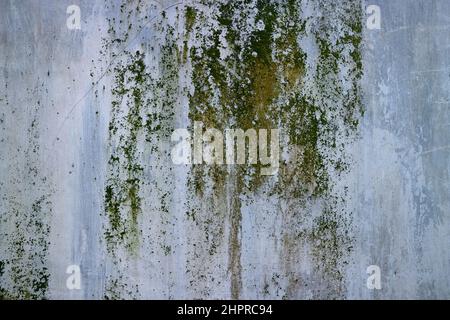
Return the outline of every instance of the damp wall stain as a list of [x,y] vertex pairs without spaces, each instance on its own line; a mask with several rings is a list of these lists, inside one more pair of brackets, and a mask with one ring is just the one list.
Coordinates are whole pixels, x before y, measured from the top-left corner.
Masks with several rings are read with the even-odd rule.
[[[1,199],[0,294],[3,299],[84,298],[108,299],[147,298],[317,299],[370,298],[448,298],[450,286],[448,145],[448,83],[447,24],[442,12],[450,12],[447,2],[374,1],[382,10],[382,30],[369,30],[365,26],[367,1],[296,0],[176,1],[81,1],[82,30],[68,30],[65,4],[46,1],[25,3],[4,1],[0,22],[0,87]],[[194,129],[194,122],[202,122],[205,129],[280,129],[280,165],[276,175],[264,175],[264,164],[174,165],[171,156],[171,134],[176,128]],[[383,290],[369,290],[366,286],[368,265],[381,266]],[[66,285],[68,265],[81,266],[81,290],[69,290]]]

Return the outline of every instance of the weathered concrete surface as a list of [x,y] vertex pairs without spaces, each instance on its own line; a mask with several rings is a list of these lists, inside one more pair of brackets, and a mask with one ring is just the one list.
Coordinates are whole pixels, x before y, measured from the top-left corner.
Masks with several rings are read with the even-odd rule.
[[[450,188],[449,183],[450,99],[450,4],[447,0],[343,1],[322,0],[264,1],[123,1],[76,1],[81,10],[81,31],[66,28],[66,7],[74,3],[63,1],[0,1],[0,216],[0,294],[2,298],[52,299],[155,298],[322,298],[450,298]],[[282,128],[280,170],[276,176],[261,177],[258,166],[181,166],[172,164],[170,136],[175,128],[190,128],[195,120],[220,130],[227,128]],[[381,7],[381,30],[367,30],[365,8],[370,3]],[[68,265],[80,265],[82,278],[81,290],[69,290],[66,285]],[[381,270],[381,290],[368,290],[366,268],[377,264]]]

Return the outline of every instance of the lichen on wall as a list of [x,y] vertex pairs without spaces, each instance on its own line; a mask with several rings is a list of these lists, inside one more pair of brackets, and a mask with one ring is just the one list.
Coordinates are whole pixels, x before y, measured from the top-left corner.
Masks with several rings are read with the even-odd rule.
[[[108,177],[104,191],[104,205],[106,220],[104,235],[113,270],[106,288],[106,298],[131,297],[139,297],[139,285],[132,285],[129,280],[124,280],[132,262],[143,258],[141,253],[149,248],[167,255],[171,254],[171,246],[164,241],[164,227],[158,228],[156,221],[154,228],[159,235],[156,242],[144,237],[149,230],[144,230],[143,221],[152,223],[155,215],[162,224],[170,223],[170,204],[172,196],[167,188],[171,183],[169,138],[173,130],[172,121],[177,100],[179,51],[175,41],[175,28],[168,23],[164,12],[159,12],[153,26],[159,30],[161,38],[159,43],[165,42],[158,47],[154,44],[150,45],[139,37],[132,49],[123,49],[130,37],[130,33],[134,36],[139,35],[151,19],[147,16],[143,17],[143,3],[139,2],[133,5],[121,7],[121,17],[110,19],[109,37],[105,39],[105,46],[112,56],[118,57],[111,69],[110,75],[113,79],[111,90],[111,109],[109,129],[109,146]],[[142,18],[138,25],[131,23]],[[156,203],[150,199],[154,197],[159,200]],[[155,62],[157,51],[160,58]],[[122,256],[126,256],[128,261],[123,261]]]
[[[341,211],[346,198],[334,189],[333,180],[346,170],[347,162],[341,143],[354,136],[361,111],[359,98],[361,22],[361,7],[354,1],[347,1],[340,4],[298,1],[224,1],[220,2],[200,1],[161,10],[152,19],[146,15],[151,6],[138,1],[133,4],[109,7],[112,16],[108,18],[109,28],[102,53],[105,59],[113,58],[107,74],[111,79],[111,107],[109,127],[107,176],[104,190],[105,242],[110,264],[105,298],[139,297],[142,284],[131,281],[128,275],[130,268],[137,268],[139,261],[159,252],[167,257],[175,253],[170,235],[176,214],[171,209],[177,197],[170,192],[175,183],[170,156],[170,136],[175,128],[176,118],[184,112],[179,104],[183,97],[187,102],[187,127],[191,129],[195,121],[201,121],[206,128],[272,129],[280,127],[282,155],[279,173],[274,177],[261,174],[261,163],[235,166],[194,164],[188,171],[186,186],[185,219],[195,236],[188,240],[186,271],[190,283],[204,282],[207,286],[193,286],[189,290],[202,298],[212,295],[211,286],[228,282],[231,298],[241,298],[243,284],[242,275],[246,268],[242,263],[242,216],[244,207],[265,196],[278,199],[278,206],[296,207],[290,213],[280,213],[284,222],[296,228],[282,230],[283,251],[294,252],[303,247],[309,248],[311,263],[324,276],[328,297],[337,297],[343,293],[340,269],[351,246],[348,231],[352,217]],[[286,285],[284,297],[296,296],[295,284],[300,276],[291,266],[285,276]],[[308,59],[305,41],[310,41],[318,53],[313,59]],[[150,25],[159,36],[142,32]],[[216,265],[215,258],[219,256],[226,266]],[[260,286],[270,293],[271,287],[261,281]],[[293,255],[283,257],[289,261],[297,258]],[[328,18],[317,18],[322,14]]]
[[[8,168],[9,176],[2,186],[8,185],[14,192],[2,192],[1,233],[2,258],[0,262],[0,299],[45,299],[48,294],[50,273],[48,266],[48,259],[50,227],[50,222],[53,215],[51,198],[53,189],[47,177],[40,172],[40,168],[42,157],[39,138],[40,122],[39,111],[41,100],[33,101],[35,99],[26,101],[30,106],[31,121],[26,129],[24,148],[18,147],[16,151],[23,155],[24,162],[14,162]],[[32,90],[40,100],[43,93],[40,85]]]
[[[274,178],[261,175],[259,165],[237,166],[229,170],[219,167],[193,166],[191,180],[197,201],[203,205],[192,212],[199,229],[213,235],[208,252],[213,253],[218,241],[225,241],[223,224],[217,219],[227,219],[230,225],[228,239],[230,283],[232,298],[239,298],[242,287],[241,241],[242,199],[249,202],[266,194],[292,208],[285,218],[288,224],[295,227],[281,237],[287,249],[310,245],[314,264],[327,283],[328,297],[338,297],[342,292],[342,276],[340,270],[351,247],[349,232],[351,216],[342,211],[341,201],[345,201],[345,196],[335,195],[334,180],[346,170],[348,164],[341,141],[354,137],[361,112],[359,81],[362,74],[360,51],[362,15],[359,2],[328,3],[292,1],[281,2],[263,1],[225,1],[216,5],[203,0],[200,5],[188,7],[185,12],[186,20],[185,51],[189,52],[187,60],[192,66],[193,93],[190,97],[190,122],[202,121],[206,127],[219,128],[263,129],[282,128],[281,148],[284,155],[278,176]],[[305,39],[311,40],[319,53],[308,62],[306,50],[302,45]],[[306,15],[303,10],[309,7],[327,18]],[[315,203],[323,209],[317,217],[310,207]],[[210,181],[214,185],[206,192],[206,181]],[[227,204],[225,208],[215,206],[224,200]],[[205,208],[204,200],[212,204]],[[214,212],[211,207],[222,212]]]
[[[272,209],[272,217],[262,212],[260,218],[270,223],[281,218],[280,234],[274,235],[279,250],[274,260],[282,262],[284,271],[266,270],[255,285],[257,296],[291,298],[300,296],[298,283],[311,284],[315,279],[299,271],[298,264],[309,265],[315,270],[315,277],[324,278],[311,295],[318,297],[341,297],[344,293],[341,268],[351,247],[351,214],[344,212],[345,192],[336,187],[335,180],[349,168],[343,145],[355,137],[361,112],[359,80],[362,74],[360,47],[361,37],[361,7],[359,1],[334,2],[330,1],[190,1],[186,3],[167,2],[163,5],[149,1],[124,2],[104,0],[102,12],[106,28],[88,71],[91,82],[87,87],[96,107],[96,118],[107,121],[104,140],[96,158],[105,160],[100,166],[101,203],[97,213],[103,229],[88,233],[89,243],[101,243],[102,256],[98,258],[103,273],[99,299],[157,297],[156,286],[167,286],[167,298],[184,291],[186,296],[203,298],[220,297],[241,298],[247,296],[246,275],[252,270],[242,255],[249,244],[243,238],[247,231],[244,225],[257,204]],[[29,172],[24,172],[24,179],[43,188],[29,198],[6,195],[4,238],[8,253],[2,257],[0,267],[1,291],[4,297],[45,298],[50,275],[47,267],[52,209],[52,189],[39,170],[38,116],[28,130],[30,138],[24,159]],[[279,171],[274,175],[263,175],[263,164],[174,166],[171,157],[171,134],[175,129],[184,127],[192,130],[195,121],[202,121],[204,128],[227,129],[280,129],[281,158]],[[80,220],[74,212],[68,223]],[[300,250],[306,254],[300,263]],[[41,102],[36,101],[36,116]],[[75,112],[78,107],[76,103],[70,112]]]

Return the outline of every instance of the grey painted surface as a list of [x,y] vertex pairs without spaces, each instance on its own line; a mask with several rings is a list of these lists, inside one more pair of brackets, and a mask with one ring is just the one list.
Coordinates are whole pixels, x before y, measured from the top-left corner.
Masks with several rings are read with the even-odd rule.
[[[118,1],[80,1],[82,30],[69,30],[66,25],[68,1],[2,1],[0,15],[0,197],[0,248],[2,297],[10,298],[170,298],[450,298],[450,187],[449,183],[450,99],[450,1],[375,0],[361,5],[376,4],[381,8],[381,30],[367,30],[363,11],[363,73],[360,90],[364,112],[356,131],[350,138],[339,137],[349,168],[342,176],[332,175],[331,194],[344,200],[337,211],[352,223],[338,230],[337,239],[345,234],[352,242],[337,242],[336,261],[315,252],[317,239],[302,238],[300,231],[314,233],[316,220],[322,207],[330,198],[299,202],[283,199],[282,193],[268,196],[260,189],[271,187],[272,180],[241,203],[238,232],[233,232],[235,222],[230,207],[237,197],[243,197],[230,181],[220,197],[201,200],[189,190],[190,167],[170,164],[170,143],[158,141],[159,149],[154,153],[141,135],[136,142],[138,162],[144,168],[141,178],[138,248],[130,253],[124,244],[108,250],[105,238],[108,222],[105,212],[105,187],[116,169],[108,164],[113,148],[121,143],[111,138],[108,126],[111,121],[115,68],[126,65],[128,54],[113,58],[112,53],[122,53],[123,44],[111,44],[110,19],[115,16],[118,39],[126,33],[129,21],[132,25],[126,48],[129,52],[144,51],[146,68],[152,79],[163,79],[162,90],[154,93],[165,98],[154,103],[158,112],[164,112],[164,101],[170,100],[175,109],[169,125],[174,128],[185,128],[190,124],[188,95],[181,88],[192,90],[190,64],[178,64],[176,81],[165,77],[169,71],[162,60],[167,52],[161,51],[170,40],[182,50],[185,26],[183,11],[188,4],[173,6],[174,1],[156,5],[149,1],[127,3],[121,15]],[[317,94],[314,79],[318,54],[317,33],[322,22],[334,26],[326,37],[340,36],[342,3],[327,11],[330,1],[309,1],[301,3],[303,19],[309,17],[305,35],[298,41],[308,57],[303,86]],[[66,288],[66,267],[79,264],[82,274],[81,291]],[[369,290],[366,286],[368,265],[380,265],[382,290]],[[193,223],[185,213],[192,203],[201,207],[199,222]],[[343,87],[353,83],[343,73],[348,64],[340,62]],[[219,5],[193,5],[212,15]],[[215,30],[214,19],[207,18],[201,31]],[[174,26],[174,40],[167,38],[166,25]],[[321,268],[332,261],[338,273]],[[166,8],[166,17],[161,19],[161,8]],[[346,107],[340,96],[336,105]],[[136,4],[143,12],[135,12]],[[212,243],[216,251],[210,254]]]

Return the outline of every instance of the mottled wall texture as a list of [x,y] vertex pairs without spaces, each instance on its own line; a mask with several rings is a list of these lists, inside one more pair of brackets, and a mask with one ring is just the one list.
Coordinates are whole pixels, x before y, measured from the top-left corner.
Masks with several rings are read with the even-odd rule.
[[[450,0],[198,0],[194,1],[108,0],[0,0],[0,297],[4,299],[228,299],[380,299],[403,298],[450,299]],[[279,169],[273,174],[262,174],[268,167],[260,161],[254,164],[174,164],[171,136],[176,128],[193,130],[195,122],[202,122],[205,129],[279,129]],[[80,8],[80,23],[77,29],[77,12],[70,5]],[[80,271],[80,286],[72,279]]]

